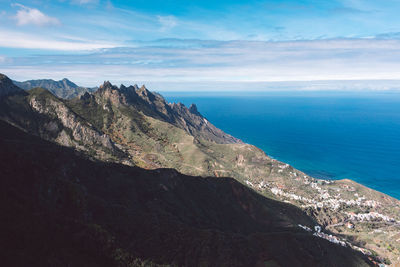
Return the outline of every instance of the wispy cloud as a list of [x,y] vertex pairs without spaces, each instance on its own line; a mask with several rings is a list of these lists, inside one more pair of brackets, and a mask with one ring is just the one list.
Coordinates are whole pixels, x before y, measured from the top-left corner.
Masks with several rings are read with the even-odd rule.
[[70,40],[61,40],[53,39],[33,34],[22,33],[13,31],[4,31],[0,29],[0,47],[14,48],[37,49],[47,50],[70,51],[77,51],[116,47],[117,45],[112,43],[98,42],[93,41],[77,40],[76,41]]
[[13,6],[15,6],[19,8],[19,9],[14,17],[16,21],[17,25],[21,26],[26,25],[35,25],[39,26],[54,25],[59,25],[60,21],[56,18],[46,15],[39,10],[35,8],[31,8],[20,4],[13,4]]
[[176,17],[174,16],[168,15],[170,16],[157,16],[157,18],[159,22],[161,25],[161,31],[166,31],[170,30],[178,25],[178,21]]
[[[13,63],[7,64],[2,67],[2,71],[22,75],[37,74],[37,77],[43,77],[42,73],[62,73],[66,76],[86,84],[89,80],[97,83],[104,79],[109,79],[115,82],[135,81],[193,82],[197,81],[208,82],[220,81],[241,82],[299,81],[318,80],[341,80],[400,79],[400,73],[396,70],[400,69],[400,40],[352,39],[343,39],[316,41],[267,42],[257,41],[211,41],[167,39],[158,41],[136,43],[134,47],[118,47],[98,50],[90,53],[64,56],[60,55],[47,55],[13,58]],[[25,78],[30,78],[36,75],[32,75]]]
[[84,5],[95,5],[99,3],[99,0],[72,0],[71,2],[75,4]]

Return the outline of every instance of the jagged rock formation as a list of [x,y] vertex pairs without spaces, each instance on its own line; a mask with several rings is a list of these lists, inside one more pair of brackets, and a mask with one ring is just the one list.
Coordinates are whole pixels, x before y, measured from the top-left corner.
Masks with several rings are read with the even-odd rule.
[[122,86],[119,88],[108,82],[105,82],[94,95],[96,96],[99,102],[111,99],[112,104],[119,106],[121,105],[134,106],[146,115],[159,119],[172,124],[184,130],[194,137],[196,137],[222,144],[235,143],[241,143],[241,141],[225,133],[210,123],[198,112],[196,107],[194,106],[189,109],[180,103],[176,104],[168,104],[162,96],[158,94],[150,92],[144,85],[140,88],[136,85],[128,87]]
[[3,98],[0,107],[0,118],[24,130],[37,135],[47,140],[54,141],[62,145],[75,148],[82,151],[86,151],[90,156],[105,160],[111,160],[117,162],[124,162],[128,163],[129,156],[116,147],[111,138],[77,115],[61,100],[56,97],[46,90],[39,88],[35,88],[27,93],[21,90],[16,91],[7,98]]
[[[106,135],[100,133],[94,129],[91,125],[79,120],[77,116],[65,105],[56,99],[51,96],[47,97],[31,97],[29,103],[32,108],[40,114],[44,114],[51,117],[57,117],[61,123],[63,128],[71,129],[73,140],[81,142],[86,146],[101,146],[110,150],[112,150],[115,148],[110,138]],[[70,143],[63,142],[62,145],[70,146]],[[39,92],[39,94],[47,94],[47,92]],[[37,91],[41,91],[38,88]]]
[[185,176],[174,170],[163,169],[150,171],[128,166],[87,160],[84,156],[68,148],[58,146],[23,132],[0,120],[0,168],[2,172],[0,180],[0,206],[3,214],[1,223],[3,232],[0,244],[3,266],[156,266],[160,264],[182,266],[366,266],[373,264],[363,254],[316,237],[297,227],[298,223],[310,228],[316,223],[299,209],[291,205],[263,197],[231,178],[206,178]]
[[79,86],[69,80],[65,78],[59,81],[55,81],[50,79],[30,80],[22,82],[14,81],[13,82],[15,85],[25,90],[29,90],[37,87],[44,88],[48,90],[58,97],[66,99],[70,99],[81,95],[87,92],[91,92],[97,90],[97,88],[88,88]]
[[[318,237],[325,238],[326,230],[335,235],[331,242],[343,242],[381,262],[399,262],[400,245],[394,241],[400,238],[400,205],[399,201],[349,180],[329,181],[314,179],[284,163],[272,159],[259,149],[249,144],[245,144],[216,128],[202,116],[194,105],[188,108],[181,104],[169,104],[158,94],[150,92],[143,86],[117,87],[106,81],[96,93],[86,93],[80,97],[70,100],[61,100],[41,88],[9,95],[0,101],[0,118],[28,132],[59,144],[73,147],[84,152],[93,158],[142,167],[147,169],[172,168],[188,175],[223,177],[232,177],[269,198],[289,202],[301,208],[322,226],[323,233],[316,233]],[[348,224],[353,224],[354,228],[348,228]]]

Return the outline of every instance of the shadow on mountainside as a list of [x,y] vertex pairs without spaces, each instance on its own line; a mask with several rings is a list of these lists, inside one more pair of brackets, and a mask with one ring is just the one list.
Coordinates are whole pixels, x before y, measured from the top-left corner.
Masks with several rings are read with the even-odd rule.
[[0,168],[1,172],[0,187],[0,205],[2,213],[0,249],[3,266],[145,266],[164,264],[182,266],[273,266],[366,266],[370,264],[361,254],[316,237],[298,228],[297,224],[313,226],[315,222],[299,209],[291,205],[265,198],[231,178],[206,178],[186,176],[170,169],[161,169],[149,171],[135,167],[90,160],[74,150],[56,145],[26,133],[0,120]]

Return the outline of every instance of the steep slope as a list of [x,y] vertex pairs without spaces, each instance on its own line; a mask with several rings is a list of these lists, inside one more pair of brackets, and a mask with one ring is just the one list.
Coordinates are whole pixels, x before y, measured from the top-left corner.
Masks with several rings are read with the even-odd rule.
[[312,228],[314,222],[299,209],[291,205],[265,198],[230,178],[205,178],[185,176],[173,170],[164,169],[147,171],[134,167],[90,161],[71,149],[59,146],[23,132],[0,120],[0,145],[2,149],[0,153],[0,205],[2,212],[2,237],[0,243],[0,252],[4,266],[149,266],[159,264],[173,264],[179,266],[367,266],[371,264],[362,254],[319,238],[297,227],[298,223]]
[[0,98],[16,92],[21,91],[21,89],[14,85],[10,79],[6,76],[0,73]]
[[40,88],[36,88],[26,92],[21,90],[12,93],[0,100],[0,119],[4,120],[26,131],[39,136],[47,140],[51,140],[68,147],[73,147],[79,150],[85,151],[92,156],[104,160],[111,160],[115,162],[128,161],[129,157],[118,148],[107,135],[97,129],[81,118],[66,106],[63,100],[59,99],[46,90]]
[[[400,240],[400,201],[362,186],[350,180],[330,181],[315,179],[295,169],[287,164],[272,159],[259,149],[249,144],[245,144],[217,129],[200,114],[195,106],[188,108],[181,104],[168,104],[159,94],[149,92],[144,86],[117,87],[105,82],[96,93],[87,93],[80,97],[70,100],[61,100],[41,89],[37,89],[4,98],[0,104],[0,118],[29,132],[58,143],[76,148],[97,159],[138,166],[148,169],[165,168],[173,168],[188,175],[223,177],[232,177],[270,198],[289,202],[299,207],[313,217],[323,227],[323,231],[332,231],[334,237],[320,235],[334,242],[347,241],[355,248],[384,262],[400,263],[400,243],[395,240]],[[109,140],[112,150],[108,145],[100,140]],[[85,127],[85,132],[80,131],[81,127]]]
[[[364,187],[350,180],[334,181],[327,181],[315,179],[283,163],[270,158],[262,151],[255,147],[235,140],[220,139],[226,134],[214,131],[214,125],[204,130],[202,126],[211,124],[201,116],[194,105],[188,109],[182,104],[166,104],[161,96],[153,94],[144,88],[132,87],[130,91],[125,87],[117,88],[108,83],[102,86],[103,90],[91,96],[96,103],[109,103],[108,107],[112,114],[119,114],[123,108],[133,109],[141,116],[120,115],[112,120],[114,124],[106,125],[99,123],[99,127],[108,134],[116,143],[121,144],[132,157],[136,165],[151,168],[167,167],[176,169],[186,174],[195,175],[233,177],[265,195],[283,201],[288,201],[300,207],[315,218],[324,227],[336,234],[336,239],[349,241],[358,249],[369,255],[379,254],[381,262],[399,262],[400,245],[396,240],[400,238],[400,202],[386,195]],[[146,130],[142,131],[143,127],[131,127],[131,119],[140,117],[141,123],[145,122]],[[89,105],[82,105],[82,101],[75,100],[74,105],[81,106],[80,110],[89,110]],[[209,133],[218,137],[211,139]],[[141,101],[137,99],[136,95],[142,96]],[[91,116],[86,117],[91,122]]]
[[183,129],[193,137],[200,138],[220,144],[241,143],[241,141],[225,133],[210,123],[199,113],[195,107],[190,110],[181,104],[168,104],[160,94],[150,92],[145,86],[139,87],[136,85],[128,87],[122,86],[119,88],[106,81],[93,96],[94,95],[97,103],[101,103],[104,104],[110,100],[112,104],[118,107],[124,106],[128,106],[156,119],[164,121],[174,125],[179,128]]
[[15,85],[25,90],[29,90],[38,87],[47,89],[55,95],[61,98],[70,99],[82,95],[86,92],[91,92],[97,90],[97,88],[91,88],[81,87],[72,82],[65,78],[59,81],[55,81],[50,79],[30,80],[22,82],[14,81],[13,82]]

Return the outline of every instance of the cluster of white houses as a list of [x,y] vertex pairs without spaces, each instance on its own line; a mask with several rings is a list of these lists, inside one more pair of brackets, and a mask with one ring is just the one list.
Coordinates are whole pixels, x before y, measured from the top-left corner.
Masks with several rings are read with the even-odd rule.
[[[314,232],[313,235],[327,240],[333,243],[338,244],[345,247],[347,246],[346,242],[341,240],[337,237],[333,235],[329,234],[327,234],[321,231],[322,230],[320,226],[316,225],[314,228]],[[299,227],[308,232],[313,232],[311,228],[300,224],[298,224]]]

